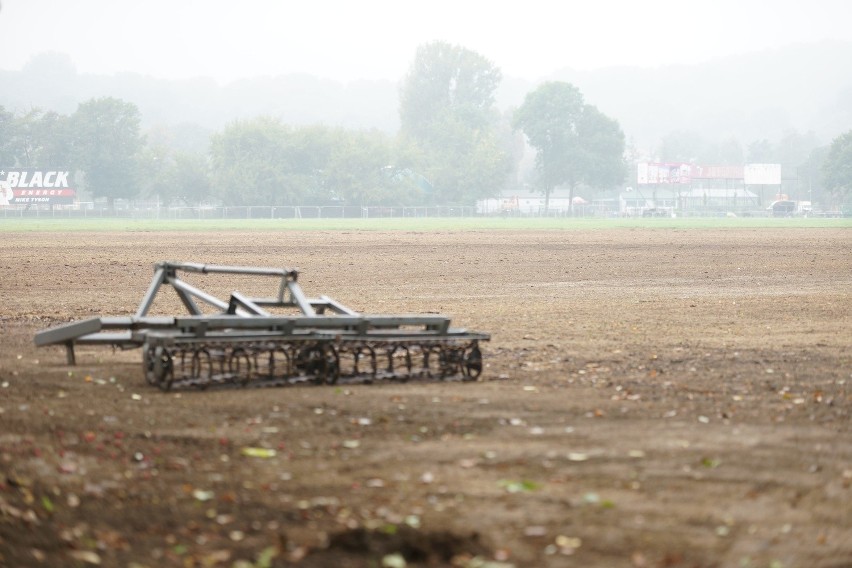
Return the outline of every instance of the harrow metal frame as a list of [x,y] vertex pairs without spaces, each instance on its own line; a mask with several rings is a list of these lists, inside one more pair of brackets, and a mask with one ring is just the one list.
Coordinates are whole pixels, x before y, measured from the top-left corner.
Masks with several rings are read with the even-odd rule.
[[[482,356],[477,342],[490,339],[490,335],[450,327],[450,318],[439,315],[363,315],[327,296],[308,298],[299,285],[297,269],[229,266],[164,261],[155,264],[155,273],[134,317],[97,317],[52,327],[35,334],[36,346],[65,345],[68,365],[76,364],[75,345],[110,345],[123,349],[142,348],[146,380],[166,390],[175,387],[202,387],[225,384],[271,386],[301,382],[334,383],[340,380],[372,380],[460,377],[464,380],[476,380],[482,371]],[[180,271],[201,274],[231,274],[279,278],[275,297],[247,297],[234,290],[226,301],[186,282],[179,275]],[[184,316],[152,316],[148,315],[163,285],[172,286],[190,315]],[[296,315],[272,315],[270,308],[294,308]],[[199,301],[220,311],[214,314],[203,313]]]

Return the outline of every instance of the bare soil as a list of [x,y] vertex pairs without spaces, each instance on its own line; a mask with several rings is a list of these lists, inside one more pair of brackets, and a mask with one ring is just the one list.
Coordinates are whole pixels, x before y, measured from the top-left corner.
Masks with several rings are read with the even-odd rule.
[[[852,566],[852,235],[849,229],[788,229],[670,230],[647,228],[597,231],[369,232],[4,233],[0,253],[0,566],[239,567],[498,566],[839,568]],[[54,324],[101,315],[133,315],[159,260],[299,268],[307,295],[325,294],[364,313],[444,313],[458,326],[491,334],[480,381],[162,392],[144,383],[139,352],[80,346],[72,368],[60,347],[35,348],[33,334]],[[180,305],[166,300],[159,311],[180,314]],[[274,449],[263,456],[244,455],[244,448]],[[227,292],[244,283],[226,281]]]

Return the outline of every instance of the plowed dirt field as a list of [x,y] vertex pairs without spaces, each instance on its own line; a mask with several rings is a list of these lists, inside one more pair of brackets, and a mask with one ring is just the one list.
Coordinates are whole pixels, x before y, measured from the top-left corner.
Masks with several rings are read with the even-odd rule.
[[[0,566],[233,567],[491,566],[836,568],[852,566],[852,237],[850,229],[618,229],[606,230],[394,232],[326,231],[2,233],[0,271]],[[300,268],[300,283],[309,296],[327,295],[364,313],[441,313],[453,317],[453,325],[492,334],[484,346],[485,369],[478,382],[434,382],[163,392],[144,382],[140,352],[78,346],[76,366],[67,366],[63,347],[34,347],[37,330],[94,315],[133,315],[160,260]],[[157,307],[165,313],[181,313],[177,300]],[[245,448],[275,450],[245,455]]]

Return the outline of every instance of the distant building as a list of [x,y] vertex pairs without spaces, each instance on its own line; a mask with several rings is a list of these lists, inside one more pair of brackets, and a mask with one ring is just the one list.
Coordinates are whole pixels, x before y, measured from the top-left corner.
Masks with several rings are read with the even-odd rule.
[[568,190],[559,188],[552,191],[545,211],[545,195],[541,192],[505,192],[499,197],[480,200],[477,204],[477,213],[483,215],[522,215],[526,216],[563,215],[593,216],[597,217],[618,216],[728,215],[767,215],[766,205],[781,192],[781,164],[750,164],[743,166],[710,166],[682,163],[638,163],[637,168],[636,187],[625,187],[615,199],[594,199],[575,195],[571,200]]
[[646,210],[668,211],[672,213],[683,212],[734,212],[761,209],[760,198],[755,192],[741,187],[731,188],[716,188],[671,186],[659,187],[640,186],[636,189],[628,188],[619,195],[619,211],[626,216],[642,216]]
[[581,214],[577,212],[593,207],[594,203],[587,200],[580,196],[569,197],[567,189],[557,189],[551,192],[547,205],[547,209],[545,213],[545,195],[541,192],[505,192],[499,197],[479,200],[476,205],[477,213],[481,215],[506,215],[539,216],[547,214],[556,216],[571,213],[573,201],[573,213]]

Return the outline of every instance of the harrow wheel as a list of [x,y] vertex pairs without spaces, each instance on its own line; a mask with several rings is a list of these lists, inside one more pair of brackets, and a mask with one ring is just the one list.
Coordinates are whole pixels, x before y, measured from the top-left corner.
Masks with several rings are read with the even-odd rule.
[[174,368],[172,356],[166,349],[161,346],[156,346],[153,350],[153,355],[151,365],[153,381],[161,390],[166,391],[170,390],[174,377]]
[[145,343],[143,350],[143,372],[146,382],[156,387],[156,382],[153,371],[154,352],[154,348]]
[[466,380],[470,381],[475,380],[481,375],[483,368],[482,354],[480,350],[477,342],[474,342],[470,352],[465,359],[465,362],[463,368],[463,372]]
[[322,343],[318,343],[302,348],[298,353],[295,363],[295,367],[306,376],[313,377],[315,382],[319,383],[332,384],[336,383],[339,377],[339,356],[337,351],[333,346]]

